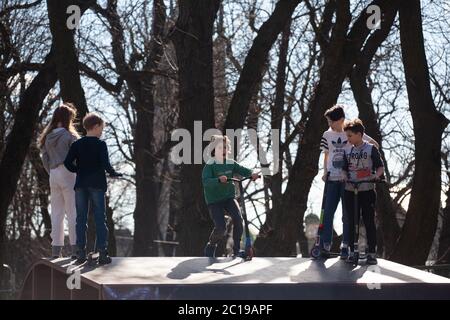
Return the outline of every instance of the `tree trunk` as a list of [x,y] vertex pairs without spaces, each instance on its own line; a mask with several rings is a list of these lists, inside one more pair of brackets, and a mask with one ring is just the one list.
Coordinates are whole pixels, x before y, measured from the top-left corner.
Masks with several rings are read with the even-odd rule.
[[[57,80],[57,74],[55,62],[55,49],[53,46],[50,52],[47,56],[41,69],[25,91],[20,100],[19,106],[16,112],[14,124],[9,134],[7,143],[6,143],[0,164],[0,176],[5,178],[0,179],[0,265],[4,263],[6,238],[6,222],[9,205],[17,189],[17,182],[30,145],[36,131],[38,117],[44,100],[51,88],[53,88]],[[81,8],[82,14],[88,8],[84,6]]]
[[113,218],[113,210],[110,205],[110,199],[107,195],[105,200],[106,208],[106,216],[107,226],[109,231],[108,234],[108,252],[110,256],[116,256],[117,254],[117,248],[115,236],[115,224]]
[[153,5],[152,38],[150,44],[150,49],[144,69],[141,77],[132,76],[126,79],[130,86],[136,98],[136,123],[134,137],[134,156],[136,168],[136,205],[134,213],[134,231],[133,256],[154,256],[158,255],[158,246],[153,242],[159,238],[158,212],[159,183],[156,180],[156,167],[160,160],[155,158],[154,141],[155,100],[154,93],[154,78],[152,71],[157,70],[159,62],[163,53],[162,39],[166,18],[164,1],[160,0],[154,0]]
[[53,61],[53,50],[48,55],[42,68],[33,80],[21,98],[15,117],[14,123],[6,144],[0,164],[0,195],[0,265],[5,263],[4,259],[6,239],[6,223],[9,206],[17,188],[17,184],[30,144],[35,132],[40,109],[42,108],[42,102],[50,90],[55,84],[57,80],[56,68]]
[[[179,217],[182,200],[180,190],[179,171],[179,167],[173,167],[171,176],[172,178],[170,193],[170,202],[168,222],[167,230],[165,240],[168,241],[174,241],[178,240],[177,234],[178,228],[177,217]],[[178,248],[175,244],[172,246],[166,246],[164,251],[166,256],[175,256]]]
[[81,120],[88,111],[85,95],[81,83],[78,64],[79,65],[74,39],[74,31],[67,28],[67,20],[69,16],[66,12],[70,5],[78,4],[78,1],[70,0],[47,0],[48,14],[55,52],[55,61],[61,92],[61,96],[64,102],[71,102],[76,106],[79,119]]
[[30,147],[29,158],[36,174],[36,176],[38,187],[38,194],[40,209],[40,211],[44,225],[45,230],[44,233],[44,238],[47,240],[51,240],[50,236],[52,227],[50,214],[48,210],[49,204],[49,199],[50,189],[49,180],[49,176],[43,165],[40,157],[40,153],[38,148],[35,145]]
[[213,66],[214,88],[214,96],[215,102],[214,106],[215,110],[215,127],[222,130],[224,125],[226,115],[228,111],[229,103],[231,95],[228,93],[228,89],[226,75],[227,72],[226,67],[226,58],[227,42],[222,36],[224,27],[223,22],[224,19],[223,4],[222,2],[219,9],[219,16],[217,24],[217,32],[219,36],[214,40],[213,49]]
[[[78,132],[86,132],[82,126],[82,120],[88,112],[88,109],[83,88],[82,88],[79,70],[79,63],[74,38],[74,30],[70,30],[67,25],[68,14],[66,13],[68,6],[79,3],[72,0],[47,0],[47,4],[48,14],[54,49],[55,49],[55,62],[60,88],[61,96],[63,101],[73,103],[77,110],[78,128]],[[95,233],[93,214],[90,209],[88,216],[87,245],[87,251],[94,251]]]
[[[276,40],[279,34],[283,31],[282,43],[280,45],[280,59],[278,68],[286,69],[285,53],[281,50],[287,50],[291,17],[293,13],[300,1],[280,0],[268,20],[263,23],[259,30],[247,55],[229,107],[223,131],[227,129],[236,129],[243,128],[254,98],[261,84],[269,52]],[[276,106],[272,109],[272,116],[274,120],[272,125],[278,126],[282,116],[284,100],[284,87],[281,87],[285,81],[285,74],[280,74],[279,80]],[[264,180],[265,185],[271,188],[273,195],[272,201],[279,202],[281,189],[281,171],[280,174],[275,176],[270,182],[266,177]],[[271,211],[266,211],[266,223],[261,233],[270,233],[271,227]]]
[[133,256],[153,256],[157,255],[157,246],[152,242],[158,238],[157,199],[157,183],[155,183],[155,168],[157,161],[152,157],[153,149],[152,143],[153,123],[153,114],[147,112],[144,108],[148,107],[153,109],[153,103],[146,104],[140,104],[137,110],[136,115],[135,148],[136,182],[136,204],[134,212],[134,229]]
[[[115,72],[119,75],[119,79],[125,79],[129,89],[128,94],[134,96],[132,106],[136,113],[136,123],[131,123],[133,138],[133,161],[135,165],[136,195],[136,202],[134,215],[133,256],[157,256],[157,246],[153,243],[158,237],[158,211],[159,183],[155,180],[157,172],[156,168],[161,159],[155,155],[155,112],[155,71],[159,70],[159,65],[163,51],[163,36],[166,20],[164,0],[154,0],[152,9],[153,15],[151,30],[151,39],[147,46],[144,56],[144,64],[141,69],[137,70],[136,66],[131,62],[126,61],[125,42],[126,38],[119,14],[117,0],[107,1],[107,5],[105,9],[98,5],[94,5],[94,10],[108,20],[111,37],[112,54],[115,66]],[[114,86],[113,91],[118,89]]]
[[[438,255],[437,256],[436,264],[450,264],[450,185],[446,192],[446,199],[445,208],[442,209],[442,220],[441,233],[439,237]],[[442,155],[445,169],[447,173],[447,178],[450,182],[450,167],[448,158],[450,153],[448,151]],[[450,277],[450,270],[437,270],[436,273],[442,276]]]
[[[367,133],[380,144],[380,151],[387,169],[387,164],[382,147],[382,137],[372,100],[371,91],[366,82],[372,60],[378,48],[388,35],[390,31],[396,15],[397,10],[390,10],[384,16],[384,21],[381,28],[373,33],[368,40],[363,50],[357,60],[357,62],[350,75],[350,82],[354,97],[358,107],[360,120],[362,120],[366,128]],[[396,210],[387,184],[379,184],[377,187],[377,211],[380,222],[378,231],[382,239],[382,245],[378,244],[378,249],[379,253],[383,252],[387,258],[392,252],[400,233],[400,228],[396,216]]]
[[[275,90],[275,99],[274,103],[271,107],[271,128],[277,130],[281,131],[283,118],[285,113],[285,109],[286,79],[287,60],[291,30],[291,19],[290,16],[283,30],[279,45],[279,58],[277,68],[277,74]],[[269,233],[272,227],[273,219],[268,200],[269,196],[267,188],[270,188],[272,207],[278,207],[281,203],[282,196],[283,168],[283,152],[281,152],[278,161],[273,165],[278,167],[278,172],[274,173],[270,178],[266,177],[263,177],[264,183],[266,206],[266,218],[263,226],[260,230],[261,235]],[[306,247],[302,247],[304,234],[303,236],[301,232],[299,238],[302,250]],[[278,141],[273,141],[274,145],[276,142],[281,147],[281,133],[280,133]]]
[[[179,73],[179,101],[180,105],[179,126],[191,132],[191,150],[195,152],[194,143],[194,121],[201,121],[203,131],[214,127],[214,99],[213,76],[213,50],[212,45],[213,25],[219,6],[219,0],[204,1],[200,0],[179,1],[179,15],[172,35],[172,39],[175,47]],[[205,203],[201,181],[202,164],[182,164],[180,172],[180,189],[182,196],[182,204],[178,219],[178,237],[180,244],[176,254],[186,256],[191,255],[196,256],[203,255],[203,248],[208,239],[208,236],[212,226]],[[192,154],[190,162],[194,163]]]
[[409,265],[421,265],[425,263],[436,232],[438,211],[440,207],[441,179],[441,145],[442,134],[449,121],[435,108],[430,86],[428,68],[424,46],[420,0],[403,0],[399,9],[400,19],[400,36],[402,52],[410,110],[412,116],[415,141],[415,170],[413,178],[411,196],[405,222],[396,247],[391,258],[395,261]]
[[[275,93],[275,101],[271,109],[271,128],[281,131],[284,114],[285,95],[286,93],[286,78],[287,60],[291,30],[291,18],[288,18],[287,22],[283,30],[279,46],[279,59],[277,67],[277,75]],[[277,164],[278,172],[273,175],[270,181],[270,185],[272,194],[272,206],[279,206],[280,204],[282,193],[282,178],[283,162],[282,155],[281,153]],[[281,144],[281,132],[278,140],[272,143],[278,143],[279,147]]]
[[[445,208],[442,211],[443,216],[443,220],[440,237],[439,238],[438,257],[437,264],[450,264],[450,187],[446,194],[447,199]],[[436,273],[446,277],[450,277],[450,270],[440,270],[436,272]]]
[[298,240],[300,252],[303,258],[308,257],[310,256],[310,252],[308,244],[308,240],[306,237],[305,233],[304,228],[299,228],[299,231]]

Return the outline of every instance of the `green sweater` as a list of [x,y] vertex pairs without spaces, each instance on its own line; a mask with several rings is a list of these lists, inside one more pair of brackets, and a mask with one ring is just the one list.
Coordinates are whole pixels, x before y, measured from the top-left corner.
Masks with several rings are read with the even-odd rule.
[[204,189],[205,200],[208,205],[229,199],[234,199],[236,195],[235,186],[232,181],[227,181],[227,183],[221,183],[218,178],[221,176],[227,176],[230,180],[236,173],[244,177],[250,177],[252,173],[251,170],[240,165],[235,160],[228,159],[222,164],[216,163],[214,159],[212,159],[203,167],[202,178]]

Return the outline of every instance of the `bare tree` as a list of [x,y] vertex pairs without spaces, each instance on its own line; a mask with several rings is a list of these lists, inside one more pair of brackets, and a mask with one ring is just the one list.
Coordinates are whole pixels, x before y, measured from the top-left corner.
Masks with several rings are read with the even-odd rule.
[[[213,44],[212,40],[213,26],[219,7],[219,0],[206,1],[196,0],[186,0],[179,3],[178,19],[172,31],[171,37],[175,47],[178,67],[180,112],[179,117],[179,127],[187,129],[194,138],[194,121],[201,121],[203,131],[214,127],[215,122],[214,115],[213,60]],[[177,218],[180,247],[176,254],[185,255],[203,255],[202,249],[207,239],[211,226],[203,196],[201,181],[202,164],[183,164],[180,169],[180,191],[182,195],[181,207]],[[193,141],[191,141],[191,150],[195,150]],[[194,163],[194,158],[192,154],[190,160]]]
[[[370,68],[371,63],[377,50],[386,38],[391,30],[397,11],[393,10],[387,12],[384,16],[382,27],[371,35],[359,56],[356,63],[351,72],[350,78],[350,82],[355,99],[358,107],[360,119],[363,121],[369,135],[375,139],[379,144],[382,147],[382,136],[378,122],[378,118],[375,112],[372,100],[371,91],[366,81]],[[381,254],[383,248],[388,257],[393,250],[400,232],[400,228],[397,221],[395,207],[387,184],[377,185],[377,209],[380,219],[380,230],[382,234],[383,245],[378,245],[378,250]],[[386,158],[381,147],[380,151],[386,166],[387,166]]]
[[[257,251],[264,255],[294,255],[298,231],[303,222],[304,213],[306,209],[309,190],[313,179],[317,174],[320,149],[319,148],[320,136],[326,126],[323,116],[326,109],[335,104],[342,89],[342,84],[354,62],[358,53],[361,49],[370,31],[366,26],[367,14],[365,8],[349,30],[351,15],[348,1],[328,1],[324,9],[321,27],[314,27],[322,52],[322,57],[323,62],[320,71],[320,78],[308,107],[308,120],[298,146],[296,159],[290,171],[289,178],[281,206],[271,209],[276,211],[272,234],[268,236],[259,238],[255,244]],[[384,12],[395,10],[395,1],[374,1],[370,4],[379,5]],[[329,24],[335,11],[336,13],[336,20],[334,25]],[[315,21],[311,20],[312,25],[315,26]]]
[[[69,29],[67,21],[69,17],[67,13],[67,8],[71,5],[82,3],[88,4],[96,1],[80,0],[75,1],[71,0],[47,0],[47,4],[48,14],[53,41],[54,58],[63,101],[74,103],[77,109],[78,116],[81,120],[88,111],[85,95],[81,83],[78,62],[78,58],[75,46],[74,34],[74,30]],[[80,131],[83,131],[80,126]]]
[[[57,76],[55,61],[55,49],[52,47],[38,73],[22,93],[19,104],[14,119],[14,123],[8,136],[4,149],[0,164],[0,174],[5,177],[0,182],[0,214],[0,264],[3,264],[6,241],[6,223],[8,212],[8,208],[17,189],[17,182],[30,145],[35,133],[37,126],[37,120],[45,98],[51,89],[56,84]],[[86,11],[87,7],[82,7],[82,12]],[[16,61],[17,65],[21,61]]]
[[399,9],[400,23],[400,34],[402,46],[402,52],[410,109],[414,125],[415,149],[415,168],[410,201],[404,226],[397,245],[391,259],[410,265],[425,264],[436,230],[438,210],[440,206],[441,172],[441,145],[442,134],[449,120],[436,109],[431,92],[428,68],[423,39],[420,0],[412,1],[403,1]]

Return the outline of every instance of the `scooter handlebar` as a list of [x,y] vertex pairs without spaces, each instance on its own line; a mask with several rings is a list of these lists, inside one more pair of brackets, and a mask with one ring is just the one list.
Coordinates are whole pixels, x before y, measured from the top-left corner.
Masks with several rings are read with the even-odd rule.
[[[229,181],[238,182],[243,182],[247,180],[250,180],[251,178],[252,177],[248,177],[241,179],[234,178],[230,178],[226,179]],[[259,178],[261,178],[260,174],[258,177]]]

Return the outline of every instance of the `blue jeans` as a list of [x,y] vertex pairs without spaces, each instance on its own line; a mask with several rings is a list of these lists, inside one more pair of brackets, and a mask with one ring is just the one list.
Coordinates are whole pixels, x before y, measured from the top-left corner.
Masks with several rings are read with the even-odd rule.
[[78,188],[75,190],[76,206],[77,215],[76,220],[77,245],[80,250],[85,250],[86,246],[86,236],[89,205],[90,204],[93,212],[96,228],[96,249],[101,252],[106,251],[107,247],[108,227],[107,229],[105,210],[105,193],[103,190],[94,188]]
[[321,240],[321,246],[331,246],[332,241],[333,229],[333,225],[334,215],[338,205],[340,200],[342,205],[343,238],[342,243],[349,245],[349,233],[348,212],[347,212],[344,199],[345,183],[337,181],[328,181],[323,221],[323,230]]
[[240,211],[239,207],[235,199],[229,199],[222,201],[208,205],[210,215],[214,223],[215,227],[210,236],[209,240],[210,244],[214,245],[225,238],[226,232],[225,211],[231,216],[233,223],[233,251],[235,254],[239,253],[240,247],[240,243],[243,232],[243,222]]

